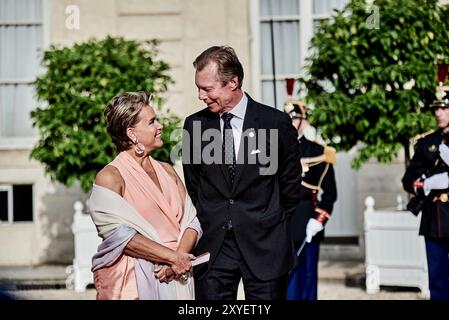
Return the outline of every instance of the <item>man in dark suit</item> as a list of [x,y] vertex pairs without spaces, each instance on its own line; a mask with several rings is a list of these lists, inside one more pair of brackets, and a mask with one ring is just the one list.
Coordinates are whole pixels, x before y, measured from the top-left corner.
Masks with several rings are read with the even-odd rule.
[[239,281],[243,279],[245,298],[252,300],[268,300],[285,299],[291,249],[286,229],[287,222],[299,200],[301,170],[297,136],[290,119],[285,113],[257,102],[242,91],[243,69],[233,49],[226,46],[214,46],[201,53],[194,62],[196,85],[198,89],[198,98],[206,104],[206,108],[188,117],[184,124],[183,155],[183,164],[186,187],[197,209],[199,219],[204,233],[194,252],[198,255],[208,250],[211,254],[209,263],[194,268],[196,298],[202,300],[207,299],[236,300]]

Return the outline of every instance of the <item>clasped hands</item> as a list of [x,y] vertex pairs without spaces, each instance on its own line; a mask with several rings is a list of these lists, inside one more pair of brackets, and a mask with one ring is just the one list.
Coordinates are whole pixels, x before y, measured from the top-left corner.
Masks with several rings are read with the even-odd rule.
[[184,281],[188,280],[188,275],[192,270],[192,261],[196,258],[194,255],[187,253],[175,251],[174,256],[170,264],[159,264],[155,265],[154,274],[157,279],[161,282],[169,283],[171,281],[175,279],[180,279]]

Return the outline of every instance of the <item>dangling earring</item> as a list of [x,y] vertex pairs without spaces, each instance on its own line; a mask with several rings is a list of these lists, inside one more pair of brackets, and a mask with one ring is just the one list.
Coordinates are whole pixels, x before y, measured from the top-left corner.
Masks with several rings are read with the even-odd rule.
[[144,154],[145,150],[145,148],[143,144],[139,143],[137,139],[135,141],[135,149],[136,155],[141,156]]

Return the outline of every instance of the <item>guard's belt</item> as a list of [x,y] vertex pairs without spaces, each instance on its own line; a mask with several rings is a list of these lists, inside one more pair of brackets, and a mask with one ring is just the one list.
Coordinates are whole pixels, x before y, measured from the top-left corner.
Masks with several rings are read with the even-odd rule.
[[440,195],[436,196],[433,198],[433,202],[439,201],[444,203],[449,201],[449,193],[441,193]]

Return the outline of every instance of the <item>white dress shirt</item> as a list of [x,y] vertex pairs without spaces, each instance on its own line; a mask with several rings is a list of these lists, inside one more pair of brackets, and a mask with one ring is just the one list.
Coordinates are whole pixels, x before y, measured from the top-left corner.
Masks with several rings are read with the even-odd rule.
[[[230,122],[232,129],[234,141],[235,152],[236,156],[239,154],[239,149],[241,137],[242,135],[244,118],[246,113],[247,108],[248,98],[244,92],[242,98],[240,101],[229,113],[233,114],[233,117]],[[221,134],[223,134],[224,121],[221,118],[222,113],[220,113],[220,125]]]

